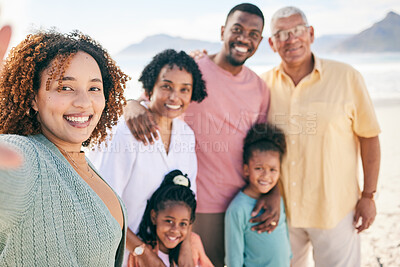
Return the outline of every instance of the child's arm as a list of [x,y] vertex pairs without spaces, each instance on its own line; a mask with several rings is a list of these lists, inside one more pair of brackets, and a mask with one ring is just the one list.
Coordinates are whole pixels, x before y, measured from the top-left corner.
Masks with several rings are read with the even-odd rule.
[[244,229],[246,221],[245,217],[236,210],[229,207],[225,215],[225,262],[227,266],[232,267],[242,267],[244,263]]

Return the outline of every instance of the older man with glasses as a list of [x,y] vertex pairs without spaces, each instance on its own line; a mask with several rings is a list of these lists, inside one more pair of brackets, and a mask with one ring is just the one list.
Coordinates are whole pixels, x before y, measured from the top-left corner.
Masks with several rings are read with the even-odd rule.
[[[290,229],[290,237],[293,253],[292,267],[306,266],[312,248],[316,266],[360,266],[360,242],[358,233],[370,227],[376,215],[376,209],[373,196],[376,191],[380,162],[380,148],[378,135],[380,130],[370,98],[362,76],[349,65],[316,57],[310,49],[314,39],[314,28],[308,25],[307,18],[300,9],[293,7],[286,7],[277,11],[273,16],[271,22],[271,35],[269,43],[274,52],[278,53],[282,60],[281,64],[261,76],[271,90],[271,105],[267,120],[285,130],[288,145],[287,154],[283,160],[281,176]],[[364,181],[362,193],[358,183],[358,154],[362,160]]]

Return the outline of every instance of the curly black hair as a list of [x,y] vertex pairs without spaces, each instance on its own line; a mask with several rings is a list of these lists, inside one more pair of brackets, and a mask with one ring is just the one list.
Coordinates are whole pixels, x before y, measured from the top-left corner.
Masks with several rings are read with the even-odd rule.
[[192,75],[193,81],[193,87],[191,101],[195,101],[200,103],[207,95],[205,84],[204,80],[202,79],[202,75],[196,62],[188,55],[183,51],[178,52],[172,49],[168,49],[161,52],[154,56],[152,60],[143,70],[139,79],[142,83],[146,93],[149,97],[152,94],[154,86],[163,67],[168,66],[173,69],[173,65],[185,70]]
[[[173,170],[166,175],[161,185],[153,194],[148,202],[143,217],[139,226],[139,230],[138,235],[145,243],[150,244],[153,248],[156,246],[157,242],[156,226],[152,223],[151,216],[151,210],[153,210],[157,213],[176,203],[177,204],[183,204],[190,209],[191,213],[190,223],[192,224],[195,219],[196,201],[194,192],[190,188],[190,180],[179,170]],[[170,263],[175,262],[177,265],[180,245],[170,250],[169,255]],[[188,186],[175,184],[173,180],[177,175],[182,175],[186,177],[188,182]]]
[[252,126],[252,128],[248,132],[244,140],[243,151],[243,164],[248,164],[250,158],[251,158],[253,151],[274,151],[279,152],[280,160],[281,160],[286,151],[286,145],[285,136],[282,130],[275,126],[271,124],[265,123],[259,123]]
[[79,51],[85,52],[94,58],[98,65],[102,76],[106,105],[96,127],[89,138],[82,144],[99,143],[104,140],[107,134],[106,130],[116,124],[120,115],[122,115],[125,99],[123,94],[129,77],[121,71],[104,48],[88,36],[76,31],[69,34],[60,33],[53,30],[48,30],[29,35],[18,45],[10,51],[0,78],[0,107],[2,111],[0,115],[0,133],[6,134],[32,135],[41,133],[41,126],[36,116],[31,114],[33,100],[37,94],[41,84],[42,73],[47,69],[52,73],[46,82],[47,91],[52,79],[58,79],[60,87],[62,78],[71,58]]

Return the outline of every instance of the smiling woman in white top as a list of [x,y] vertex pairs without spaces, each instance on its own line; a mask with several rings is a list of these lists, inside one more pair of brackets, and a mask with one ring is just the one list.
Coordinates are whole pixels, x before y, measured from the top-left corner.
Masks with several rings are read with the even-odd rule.
[[[89,157],[105,178],[114,189],[122,198],[128,210],[128,225],[129,229],[127,245],[128,250],[133,251],[144,243],[132,233],[137,233],[139,224],[145,210],[147,201],[160,185],[165,175],[172,170],[179,169],[190,177],[193,191],[196,191],[197,160],[195,152],[195,137],[191,128],[182,120],[178,118],[187,108],[191,101],[201,102],[206,96],[205,85],[197,65],[194,60],[183,51],[179,52],[170,49],[157,54],[149,64],[145,67],[139,80],[143,83],[145,94],[149,101],[146,105],[158,126],[157,134],[160,138],[156,139],[154,143],[146,145],[136,140],[130,131],[123,118],[119,121],[117,126],[113,129],[113,138],[100,148],[90,152]],[[148,264],[162,261],[147,248],[140,257]]]

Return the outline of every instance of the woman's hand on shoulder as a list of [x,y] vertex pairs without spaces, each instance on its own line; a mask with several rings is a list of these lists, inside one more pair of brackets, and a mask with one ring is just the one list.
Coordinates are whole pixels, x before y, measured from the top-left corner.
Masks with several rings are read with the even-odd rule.
[[214,266],[211,261],[206,254],[201,239],[199,235],[193,232],[191,232],[191,245],[192,249],[193,259],[195,266],[208,267],[214,267]]

